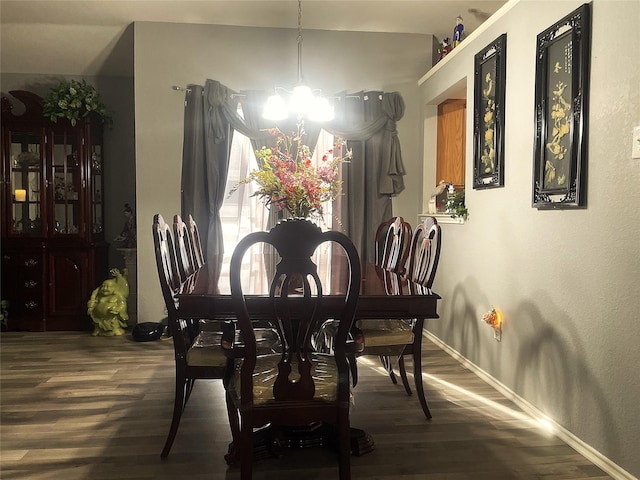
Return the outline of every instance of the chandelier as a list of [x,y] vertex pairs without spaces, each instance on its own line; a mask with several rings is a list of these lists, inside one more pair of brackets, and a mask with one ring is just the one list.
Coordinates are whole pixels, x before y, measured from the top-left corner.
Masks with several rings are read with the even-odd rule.
[[[313,121],[328,121],[334,119],[334,108],[330,104],[327,98],[321,97],[319,89],[313,90],[305,84],[302,69],[302,46],[303,40],[301,23],[302,17],[301,0],[298,0],[298,29],[297,44],[298,48],[297,69],[297,83],[292,92],[280,87],[275,87],[275,94],[268,98],[263,111],[263,118],[270,120],[277,121],[286,119],[291,113],[296,114],[299,118],[303,117]],[[282,94],[286,94],[289,97],[287,102]]]

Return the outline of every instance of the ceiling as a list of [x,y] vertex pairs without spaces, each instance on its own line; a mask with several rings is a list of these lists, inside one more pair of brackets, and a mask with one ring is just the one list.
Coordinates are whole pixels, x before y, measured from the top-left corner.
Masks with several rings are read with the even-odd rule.
[[[205,1],[191,0],[0,0],[0,21],[2,29],[2,40],[0,53],[3,57],[2,66],[16,73],[26,73],[37,64],[43,69],[42,61],[35,62],[35,58],[46,58],[46,48],[74,49],[74,53],[67,52],[68,56],[83,59],[107,58],[129,24],[141,21],[289,28],[297,28],[297,2],[293,0],[209,0]],[[303,0],[302,5],[302,29],[414,33],[431,34],[440,40],[451,36],[458,15],[462,16],[467,36],[507,1],[503,0],[382,0],[364,1],[342,0]],[[15,67],[22,59],[33,58],[34,66]],[[45,72],[89,75],[93,73],[85,68],[80,72]],[[52,41],[46,41],[49,32],[56,32],[52,36]],[[104,73],[104,64],[94,68]],[[65,35],[64,43],[60,38],[60,31]],[[77,38],[65,38],[74,35],[81,36]],[[35,28],[40,34],[34,36]]]

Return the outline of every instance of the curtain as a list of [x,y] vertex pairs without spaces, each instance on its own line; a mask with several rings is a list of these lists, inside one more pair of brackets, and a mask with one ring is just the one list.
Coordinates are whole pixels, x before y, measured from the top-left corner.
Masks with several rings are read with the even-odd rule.
[[181,189],[181,215],[192,214],[200,229],[206,260],[216,279],[219,273],[224,251],[224,244],[219,212],[225,197],[231,144],[235,129],[250,137],[258,139],[266,133],[250,128],[237,113],[238,94],[215,80],[207,80],[204,87],[197,85],[188,85],[185,102],[184,135]]
[[[185,103],[184,138],[181,189],[181,212],[184,217],[191,212],[199,227],[209,268],[219,272],[224,250],[223,234],[220,221],[220,209],[225,197],[231,144],[234,129],[251,138],[254,149],[263,146],[272,138],[266,129],[276,126],[286,133],[295,130],[295,122],[284,122],[273,126],[260,116],[267,93],[254,91],[236,92],[214,80],[206,80],[205,86],[189,85]],[[391,197],[404,189],[403,176],[405,172],[395,123],[404,115],[404,103],[399,93],[361,92],[354,95],[340,94],[336,101],[336,120],[323,125],[306,121],[307,145],[314,146],[322,127],[331,133],[347,139],[354,153],[352,161],[343,167],[344,193],[336,205],[342,207],[341,220],[345,232],[355,243],[363,260],[374,262],[373,241],[378,223],[392,216]],[[242,101],[244,119],[237,114],[238,100]],[[277,212],[271,211],[270,225],[275,225]]]
[[378,224],[392,216],[392,205],[391,198],[405,189],[403,177],[405,173],[396,124],[404,115],[404,101],[398,92],[388,93],[371,91],[354,94],[341,94],[336,103],[336,119],[324,128],[334,134],[348,140],[348,147],[353,150],[352,162],[343,166],[343,192],[342,205],[336,210],[341,212],[341,219],[345,232],[355,244],[363,260],[374,263],[375,259],[374,240]]

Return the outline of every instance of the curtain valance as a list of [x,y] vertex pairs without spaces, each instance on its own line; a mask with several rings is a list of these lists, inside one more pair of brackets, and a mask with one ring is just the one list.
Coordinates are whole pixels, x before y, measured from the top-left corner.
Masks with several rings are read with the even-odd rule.
[[[221,258],[224,251],[219,212],[224,200],[233,131],[237,131],[250,138],[254,149],[274,143],[268,129],[275,127],[286,133],[296,130],[295,120],[274,123],[263,119],[261,113],[268,94],[263,91],[235,91],[215,80],[208,79],[204,86],[188,85],[185,105],[184,136],[181,193],[183,215],[191,213],[200,227],[207,258]],[[391,215],[390,196],[399,194],[404,188],[403,177],[405,173],[396,124],[404,115],[404,101],[398,92],[367,91],[353,94],[343,92],[335,97],[335,120],[321,124],[305,120],[306,144],[314,148],[321,128],[348,141],[354,148],[353,168],[345,182],[342,223],[363,257],[372,260],[373,255],[367,246],[380,222]],[[238,103],[242,104],[242,116],[238,114]],[[354,211],[356,205],[365,212]]]

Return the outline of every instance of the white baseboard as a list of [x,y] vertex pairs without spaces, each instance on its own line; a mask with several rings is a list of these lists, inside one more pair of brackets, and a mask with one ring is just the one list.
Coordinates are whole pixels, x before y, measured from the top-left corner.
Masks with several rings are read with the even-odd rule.
[[615,479],[622,480],[639,480],[637,478],[609,459],[562,426],[550,419],[542,412],[533,405],[510,389],[431,333],[425,330],[423,335],[455,359],[514,403],[525,412],[535,418],[545,418],[553,427],[555,435],[590,461]]

